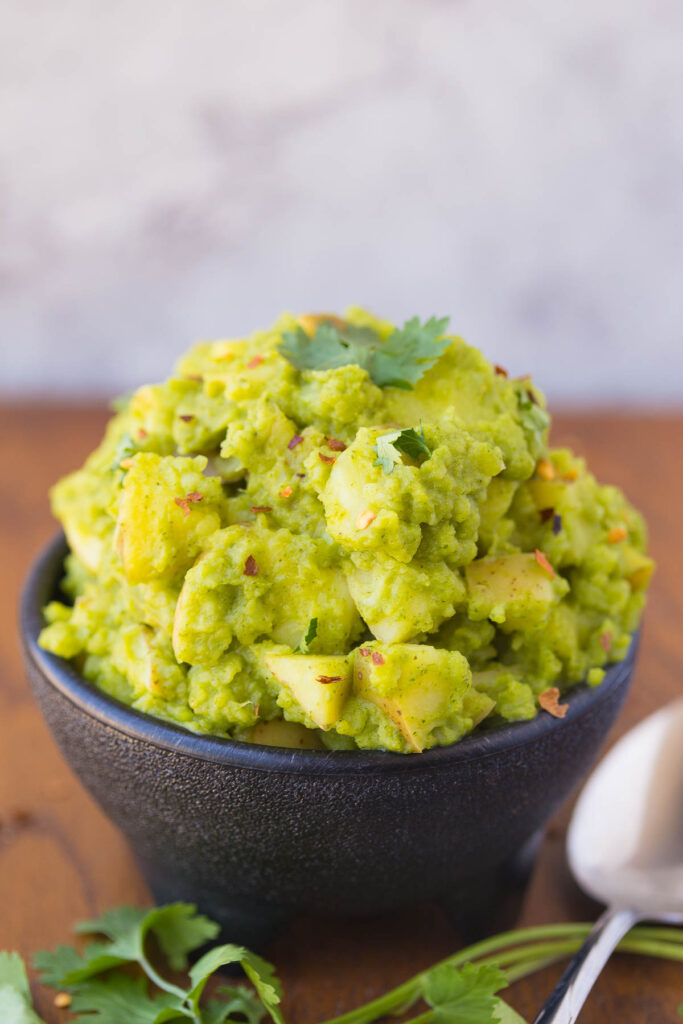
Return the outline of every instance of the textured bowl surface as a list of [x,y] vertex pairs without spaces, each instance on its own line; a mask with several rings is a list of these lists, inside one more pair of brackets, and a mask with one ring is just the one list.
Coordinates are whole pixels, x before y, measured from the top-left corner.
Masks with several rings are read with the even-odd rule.
[[564,720],[542,713],[534,720],[470,736],[454,745],[415,755],[362,752],[293,751],[198,735],[138,712],[106,696],[81,677],[71,664],[38,648],[43,605],[55,595],[67,546],[61,534],[45,548],[31,571],[22,597],[21,626],[28,676],[45,719],[71,767],[112,820],[125,832],[157,899],[190,899],[223,924],[231,939],[259,945],[279,922],[297,910],[353,915],[374,913],[425,899],[437,899],[463,917],[489,910],[553,813],[591,767],[626,695],[637,649],[636,637],[626,660],[610,668],[599,688],[577,687],[564,698],[570,707]]

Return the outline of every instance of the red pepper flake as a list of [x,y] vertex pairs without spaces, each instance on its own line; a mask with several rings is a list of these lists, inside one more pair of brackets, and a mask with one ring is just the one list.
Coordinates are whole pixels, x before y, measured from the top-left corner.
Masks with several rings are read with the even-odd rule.
[[326,464],[330,465],[334,464],[336,460],[336,456],[329,456],[321,452],[318,453],[318,454],[321,461]]
[[541,521],[544,523],[553,518],[554,514],[554,508],[550,507],[541,509],[539,513]]
[[501,366],[496,364],[494,366],[494,370],[495,374],[507,378],[509,376],[508,372],[505,368]]
[[360,531],[365,529],[376,519],[376,513],[371,510],[365,510],[359,514],[356,523],[356,529]]
[[180,420],[186,423],[192,422],[196,417],[192,414],[183,414],[179,416]]
[[568,710],[568,704],[559,704],[560,690],[556,687],[551,687],[539,694],[538,699],[539,705],[547,712],[554,717],[559,718],[564,718]]
[[287,485],[282,488],[280,492],[280,496],[284,498],[289,498],[293,492],[291,486]]
[[320,675],[315,677],[317,681],[323,684],[328,684],[339,681],[341,680],[341,676],[332,676]]
[[610,530],[607,535],[607,542],[611,544],[616,544],[622,542],[627,538],[628,534],[627,530],[622,526],[618,526],[611,529]]
[[335,451],[341,452],[345,450],[346,446],[344,442],[338,439],[334,438],[326,438],[326,442],[329,448]]
[[189,515],[190,509],[190,503],[197,503],[201,501],[203,497],[199,492],[193,491],[185,496],[184,498],[174,498],[174,502],[183,510],[185,518]]
[[553,517],[553,527],[552,527],[554,535],[557,535],[561,532],[563,523],[561,514],[555,514]]
[[361,646],[360,651],[361,656],[366,657],[370,656],[371,652],[370,649]]
[[571,468],[562,476],[563,481],[572,482],[579,478],[579,472],[578,468]]
[[246,369],[253,369],[260,365],[264,361],[265,357],[259,354],[253,357],[246,365]]
[[385,659],[381,653],[377,651],[373,651],[371,660],[374,665],[379,666],[383,665],[385,663]]
[[551,578],[555,578],[555,572],[546,555],[538,549],[535,549],[534,554],[537,562],[544,571],[548,572]]
[[303,437],[301,435],[295,434],[289,442],[287,446],[289,450],[293,450],[295,448],[303,441]]
[[253,577],[258,574],[258,566],[255,559],[253,555],[249,555],[245,562],[245,567],[243,571],[243,575]]
[[541,459],[538,463],[536,469],[537,474],[542,480],[551,481],[555,478],[555,471],[551,462],[546,459]]
[[143,440],[147,438],[148,434],[148,433],[144,428],[140,428],[138,431],[138,437]]
[[252,506],[250,511],[254,514],[264,513],[268,513],[272,511],[272,507],[268,506]]
[[600,635],[599,641],[601,646],[606,653],[611,650],[612,642],[612,633],[607,631]]

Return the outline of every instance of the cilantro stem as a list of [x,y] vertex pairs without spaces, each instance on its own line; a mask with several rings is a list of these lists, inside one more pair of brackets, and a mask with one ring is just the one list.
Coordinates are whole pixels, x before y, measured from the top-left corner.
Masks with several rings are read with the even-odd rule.
[[143,952],[139,957],[138,962],[150,981],[156,986],[166,992],[175,996],[181,1000],[183,1007],[191,1017],[195,1024],[202,1024],[201,1015],[196,1012],[189,1000],[187,991],[169,982],[162,976],[158,973],[149,961]]
[[[591,924],[575,924],[547,925],[507,932],[473,944],[444,959],[435,966],[450,965],[456,967],[476,959],[479,963],[497,963],[512,982],[562,960],[576,952],[590,931]],[[405,1011],[420,998],[426,971],[415,976],[384,995],[356,1009],[329,1020],[326,1024],[368,1024],[399,1009]],[[647,955],[683,962],[683,931],[674,928],[637,926],[618,945],[619,952]],[[425,1024],[430,1018],[430,1011],[415,1018],[408,1024]]]

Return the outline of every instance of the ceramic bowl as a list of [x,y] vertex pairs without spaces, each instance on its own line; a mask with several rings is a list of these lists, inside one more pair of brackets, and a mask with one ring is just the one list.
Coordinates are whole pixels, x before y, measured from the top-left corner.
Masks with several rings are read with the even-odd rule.
[[228,938],[257,947],[290,915],[302,911],[328,915],[369,915],[428,899],[438,900],[460,920],[475,919],[499,904],[513,877],[523,875],[543,826],[591,767],[625,698],[634,664],[637,636],[625,661],[610,667],[600,687],[577,686],[565,699],[570,708],[562,720],[543,712],[535,719],[476,734],[451,746],[413,755],[372,752],[332,752],[279,749],[199,735],[134,710],[99,692],[68,662],[39,649],[37,639],[42,623],[41,608],[56,595],[67,547],[61,534],[40,554],[29,575],[22,598],[21,626],[28,676],[43,715],[64,756],[85,787],[127,837],[157,901],[189,900],[222,924]]

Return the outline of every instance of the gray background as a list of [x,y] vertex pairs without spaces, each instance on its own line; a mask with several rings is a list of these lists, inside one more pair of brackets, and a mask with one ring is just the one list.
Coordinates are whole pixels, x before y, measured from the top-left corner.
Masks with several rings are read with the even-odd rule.
[[683,397],[683,4],[678,0],[578,0],[313,0],[218,2],[207,0],[4,0],[0,9],[0,390],[6,394],[107,394],[165,375],[174,357],[196,337],[232,335],[267,325],[280,309],[333,309],[358,301],[389,317],[451,313],[453,328],[515,372],[531,370],[553,398],[566,402],[673,404]]

